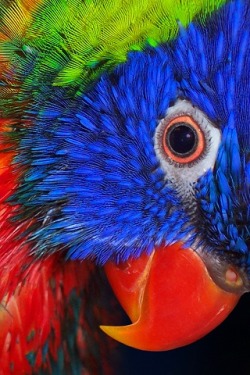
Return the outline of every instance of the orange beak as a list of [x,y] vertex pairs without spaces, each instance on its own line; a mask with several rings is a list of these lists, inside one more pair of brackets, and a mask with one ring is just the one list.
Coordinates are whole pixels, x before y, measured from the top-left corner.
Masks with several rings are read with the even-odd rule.
[[208,333],[222,322],[234,308],[240,298],[239,294],[225,291],[216,285],[210,276],[204,263],[197,253],[190,249],[183,249],[179,243],[168,247],[157,248],[151,255],[143,255],[137,259],[131,259],[124,263],[118,265],[111,262],[105,266],[105,271],[116,296],[132,322],[129,326],[101,326],[102,330],[113,338],[122,343],[141,350],[156,351],[170,350],[194,342]]

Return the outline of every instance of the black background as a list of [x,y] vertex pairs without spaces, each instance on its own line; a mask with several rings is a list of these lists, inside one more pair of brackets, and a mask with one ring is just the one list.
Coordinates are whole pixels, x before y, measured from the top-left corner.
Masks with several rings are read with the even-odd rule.
[[250,293],[243,296],[235,309],[226,320],[221,325],[208,335],[202,339],[191,345],[167,352],[160,352],[156,353],[139,351],[121,345],[120,350],[122,354],[123,362],[121,374],[126,375],[149,375],[149,374],[162,375],[250,375]]

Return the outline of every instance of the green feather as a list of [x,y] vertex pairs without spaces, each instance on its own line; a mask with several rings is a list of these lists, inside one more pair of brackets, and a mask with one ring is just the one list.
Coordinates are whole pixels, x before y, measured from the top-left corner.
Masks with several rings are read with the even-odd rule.
[[[25,80],[25,86],[27,90],[47,80],[54,86],[72,86],[82,90],[86,85],[99,77],[103,72],[113,69],[116,65],[126,61],[128,52],[132,50],[140,51],[149,45],[156,47],[159,43],[167,42],[176,37],[180,24],[185,27],[197,16],[202,22],[207,16],[224,4],[226,0],[84,0],[37,0],[35,5],[28,15],[27,4],[30,0],[15,1],[11,2],[0,0],[0,4],[11,4],[11,6],[2,6],[2,29],[12,27],[11,40],[5,41],[0,46],[3,52],[20,73],[26,75],[26,63],[35,60],[32,71],[27,74]],[[20,55],[20,51],[25,55],[25,59]]]

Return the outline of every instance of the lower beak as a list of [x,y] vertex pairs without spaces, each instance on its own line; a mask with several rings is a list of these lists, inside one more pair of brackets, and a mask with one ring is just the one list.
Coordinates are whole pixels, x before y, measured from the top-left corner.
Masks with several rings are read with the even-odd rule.
[[156,351],[168,350],[183,346],[193,342],[204,336],[221,323],[228,315],[238,302],[240,295],[225,291],[215,284],[210,276],[204,263],[197,253],[190,249],[183,249],[179,243],[171,246],[158,248],[149,255],[145,254],[136,259],[131,259],[124,263],[117,264],[110,262],[105,266],[105,271],[116,296],[132,322],[129,326],[101,326],[102,330],[113,338],[122,343],[141,350]]

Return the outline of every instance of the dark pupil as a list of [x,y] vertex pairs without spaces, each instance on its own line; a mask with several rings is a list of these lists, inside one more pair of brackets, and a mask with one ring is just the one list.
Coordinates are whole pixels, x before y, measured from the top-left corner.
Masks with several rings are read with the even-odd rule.
[[173,125],[170,130],[167,134],[167,139],[166,139],[168,147],[170,148],[172,152],[179,155],[184,157],[189,155],[190,154],[196,149],[197,145],[197,136],[196,132],[190,124],[184,122],[180,122]]

